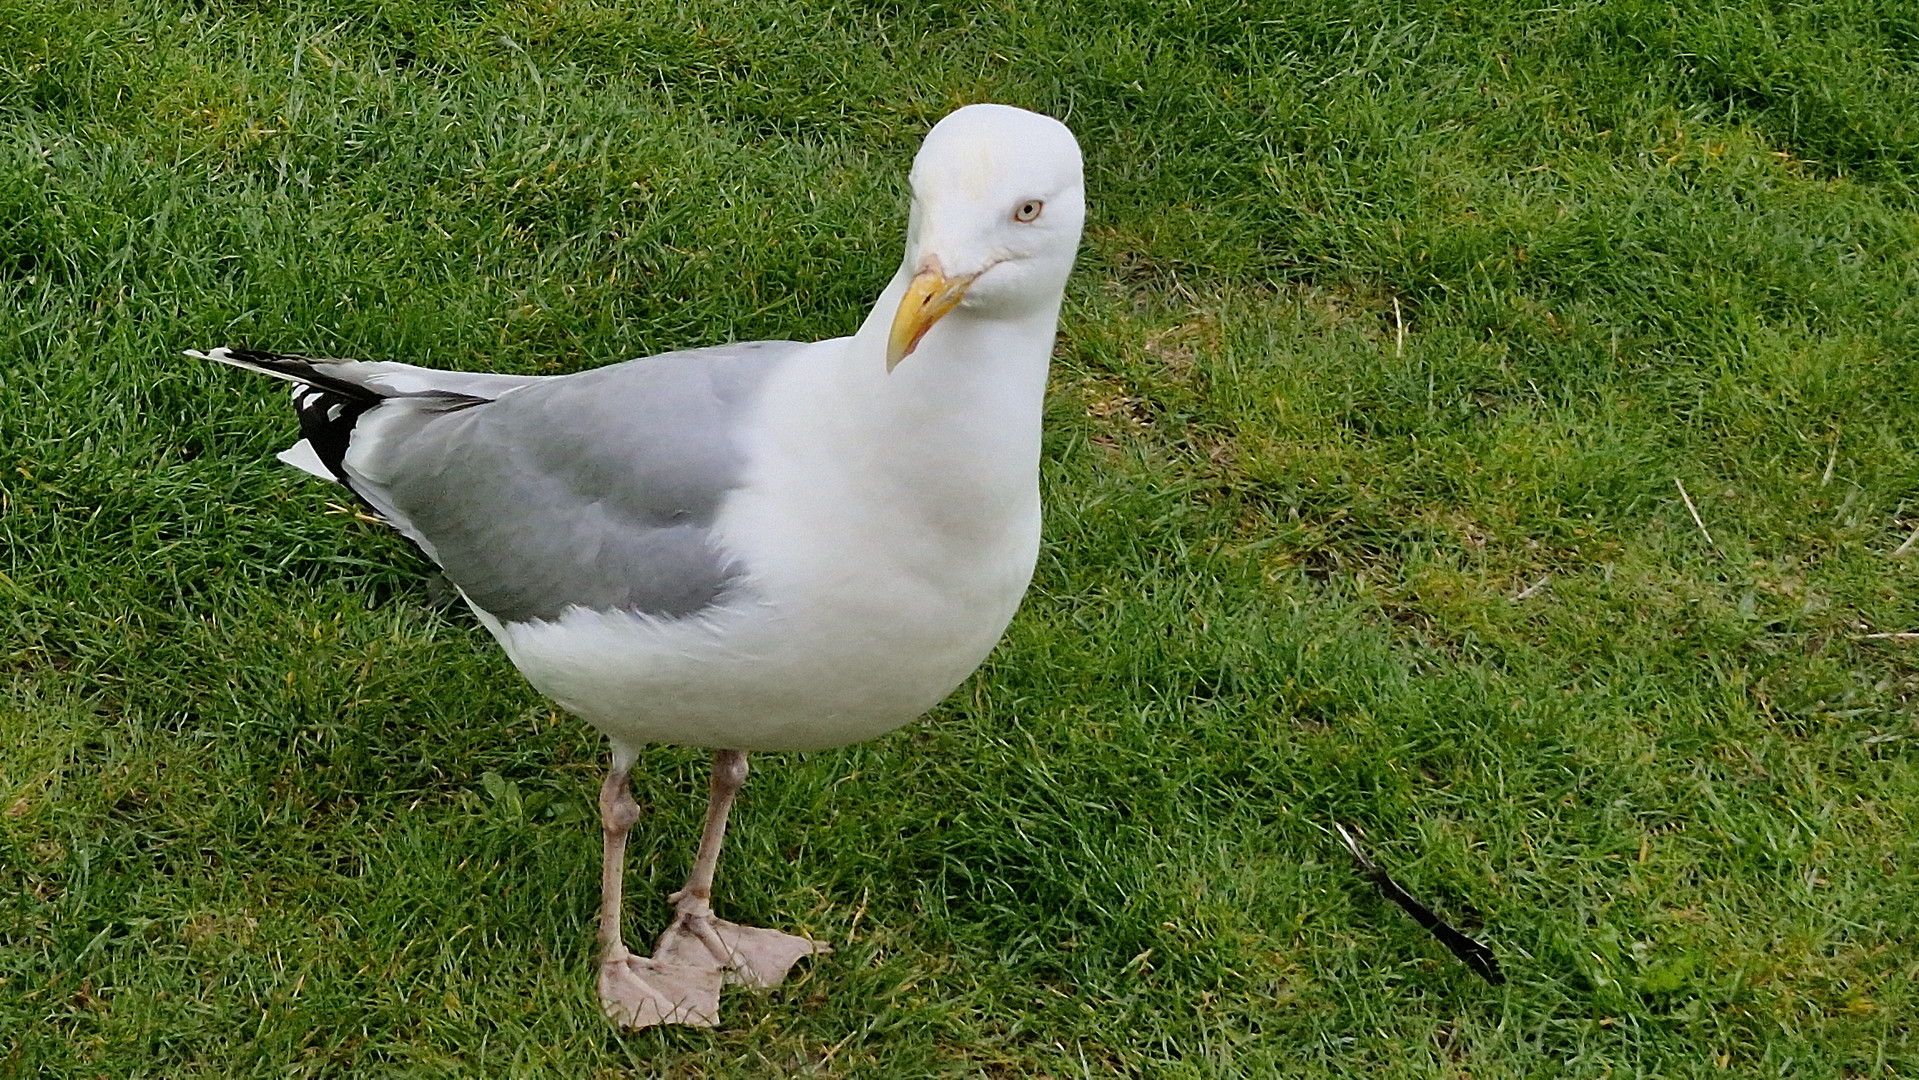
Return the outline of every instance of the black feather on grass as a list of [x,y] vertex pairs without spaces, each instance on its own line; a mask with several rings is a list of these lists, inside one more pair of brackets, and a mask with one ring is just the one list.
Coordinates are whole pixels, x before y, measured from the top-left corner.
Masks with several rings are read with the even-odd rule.
[[1505,978],[1491,949],[1456,929],[1411,895],[1368,856],[1351,833],[1341,823],[1333,822],[1334,829],[1355,860],[1362,874],[1374,882],[1382,894],[1402,908],[1446,946],[1457,958],[1493,986],[1503,985]]

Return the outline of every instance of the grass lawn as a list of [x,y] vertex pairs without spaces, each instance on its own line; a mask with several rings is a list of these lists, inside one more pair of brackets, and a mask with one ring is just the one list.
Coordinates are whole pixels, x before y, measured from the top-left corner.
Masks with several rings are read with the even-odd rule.
[[[1919,1076],[1919,639],[1919,517],[1919,30],[1908,0],[1607,0],[1564,5],[1363,0],[1077,5],[531,0],[465,3],[0,0],[0,1077],[451,1076]],[[511,372],[564,372],[678,346],[850,333],[900,258],[906,164],[934,119],[978,99],[1016,103],[1066,118],[1086,147],[1091,218],[1054,365],[1045,460],[1047,542],[1028,602],[988,666],[922,723],[859,747],[757,759],[720,872],[720,912],[839,943],[778,993],[729,992],[721,1029],[617,1033],[600,1017],[591,984],[601,738],[533,693],[403,540],[344,511],[342,495],[271,460],[295,429],[278,386],[177,355],[223,343]],[[634,941],[656,933],[691,857],[707,771],[702,751],[660,746],[643,756],[628,887]],[[1497,949],[1511,981],[1489,988],[1359,877],[1328,828],[1351,822],[1402,883]]]

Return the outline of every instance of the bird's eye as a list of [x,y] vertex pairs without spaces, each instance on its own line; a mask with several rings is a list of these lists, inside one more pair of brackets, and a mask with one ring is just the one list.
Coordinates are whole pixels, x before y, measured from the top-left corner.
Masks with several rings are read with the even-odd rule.
[[1027,200],[1017,205],[1012,216],[1016,222],[1025,223],[1030,223],[1038,218],[1043,208],[1043,202],[1039,200]]

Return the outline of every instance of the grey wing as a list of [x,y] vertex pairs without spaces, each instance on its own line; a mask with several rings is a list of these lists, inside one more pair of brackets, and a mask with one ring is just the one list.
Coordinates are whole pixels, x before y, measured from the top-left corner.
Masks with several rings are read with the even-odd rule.
[[473,603],[505,623],[554,618],[573,605],[678,618],[715,602],[739,571],[713,541],[713,524],[725,496],[742,482],[743,452],[739,428],[772,368],[802,346],[791,342],[759,342],[672,353],[519,386],[491,401],[447,408],[395,399],[392,413],[367,417],[345,459],[355,487],[430,553]]

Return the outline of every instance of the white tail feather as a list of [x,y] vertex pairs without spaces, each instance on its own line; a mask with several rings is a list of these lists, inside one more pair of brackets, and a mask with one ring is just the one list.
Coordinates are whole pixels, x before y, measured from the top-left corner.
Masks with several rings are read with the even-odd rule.
[[328,470],[308,441],[303,438],[287,449],[276,455],[280,461],[302,471],[325,480],[337,482],[337,478]]

